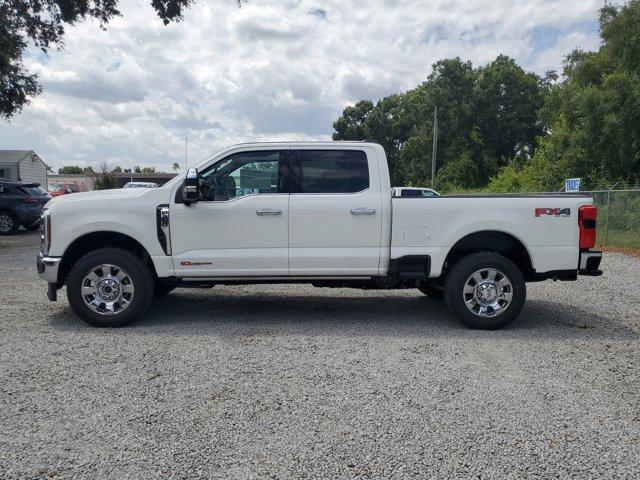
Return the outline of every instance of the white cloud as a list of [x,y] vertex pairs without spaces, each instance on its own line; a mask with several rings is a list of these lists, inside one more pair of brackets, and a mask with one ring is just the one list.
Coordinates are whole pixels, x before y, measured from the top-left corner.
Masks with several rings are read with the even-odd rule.
[[195,161],[224,146],[238,141],[329,138],[332,124],[345,106],[362,98],[374,99],[413,87],[424,80],[435,60],[457,56],[482,65],[501,53],[514,57],[520,64],[539,73],[561,66],[562,57],[573,47],[592,49],[598,46],[596,23],[600,0],[479,1],[374,0],[370,1],[251,0],[239,10],[233,0],[196,1],[182,23],[163,26],[146,0],[121,0],[122,17],[114,20],[104,32],[93,22],[85,22],[67,30],[65,50],[44,57],[35,50],[28,60],[29,67],[38,74],[45,92],[9,124],[0,124],[0,148],[34,148],[53,167],[74,163],[85,165],[106,159],[124,166],[151,165],[166,169],[184,157],[184,136],[190,138],[190,157]]

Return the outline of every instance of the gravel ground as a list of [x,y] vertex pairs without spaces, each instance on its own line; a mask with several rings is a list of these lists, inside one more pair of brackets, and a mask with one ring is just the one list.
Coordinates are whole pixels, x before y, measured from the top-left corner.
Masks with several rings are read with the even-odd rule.
[[640,288],[640,260],[620,254],[605,255],[603,277],[528,285],[530,298],[520,319],[506,329],[489,333],[464,329],[441,305],[416,291],[372,291],[317,289],[307,286],[216,287],[210,290],[178,290],[155,304],[143,320],[125,329],[107,330],[88,327],[73,315],[63,294],[57,304],[46,301],[46,285],[36,280],[35,261],[39,236],[26,232],[0,240],[0,478],[9,478],[403,478],[640,478]]

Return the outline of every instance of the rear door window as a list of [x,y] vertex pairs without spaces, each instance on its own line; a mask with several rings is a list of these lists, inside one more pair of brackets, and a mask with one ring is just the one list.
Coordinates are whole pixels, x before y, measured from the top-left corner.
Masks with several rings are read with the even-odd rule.
[[366,152],[358,150],[301,150],[294,152],[292,166],[292,193],[357,193],[369,188],[369,172]]

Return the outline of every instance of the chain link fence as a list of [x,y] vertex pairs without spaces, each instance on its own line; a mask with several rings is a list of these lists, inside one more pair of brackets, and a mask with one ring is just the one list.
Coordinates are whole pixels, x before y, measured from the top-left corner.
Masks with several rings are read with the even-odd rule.
[[575,195],[592,197],[599,210],[598,219],[597,245],[605,246],[640,249],[640,189],[622,189],[618,190],[594,190],[571,193],[559,192],[541,192],[540,194],[561,196],[566,195]]

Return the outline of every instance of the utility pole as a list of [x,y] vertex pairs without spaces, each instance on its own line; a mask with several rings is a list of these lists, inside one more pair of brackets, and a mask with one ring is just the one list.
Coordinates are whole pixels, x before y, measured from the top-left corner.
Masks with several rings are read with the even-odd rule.
[[435,190],[436,161],[437,157],[437,142],[438,130],[437,111],[437,107],[435,107],[434,112],[433,137],[432,155],[431,170],[431,188]]

